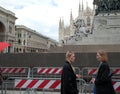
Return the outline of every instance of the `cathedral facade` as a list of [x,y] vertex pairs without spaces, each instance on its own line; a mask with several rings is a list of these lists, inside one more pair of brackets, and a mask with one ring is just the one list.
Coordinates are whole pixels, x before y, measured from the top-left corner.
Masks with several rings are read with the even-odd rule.
[[87,4],[85,10],[84,8],[83,1],[81,5],[81,3],[79,3],[78,15],[77,18],[73,19],[72,11],[71,10],[70,17],[70,24],[69,26],[65,26],[64,24],[64,20],[62,19],[60,19],[59,24],[59,43],[63,45],[73,45],[79,42],[77,41],[83,38],[81,37],[86,37],[91,34],[92,34],[92,28],[94,13],[94,9],[93,7],[93,11]]

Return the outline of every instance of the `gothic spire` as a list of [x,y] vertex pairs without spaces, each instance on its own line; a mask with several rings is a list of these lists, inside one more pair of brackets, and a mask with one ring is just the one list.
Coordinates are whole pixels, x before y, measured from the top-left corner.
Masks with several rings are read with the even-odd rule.
[[70,22],[74,21],[73,20],[72,10],[71,8],[70,18]]
[[62,22],[61,23],[63,29],[64,27],[64,19],[62,17]]
[[84,7],[83,0],[82,1],[82,13],[84,11]]
[[80,0],[79,1],[79,9],[78,14],[80,17],[81,13],[81,7]]
[[59,28],[61,28],[61,19],[60,17],[59,24]]

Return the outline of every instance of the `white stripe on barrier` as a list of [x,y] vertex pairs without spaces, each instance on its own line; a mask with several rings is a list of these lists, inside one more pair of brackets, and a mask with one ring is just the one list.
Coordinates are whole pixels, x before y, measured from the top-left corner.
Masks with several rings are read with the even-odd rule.
[[58,69],[59,70],[55,73],[58,74],[60,73],[61,75],[62,68]]
[[31,88],[38,88],[41,83],[42,85],[43,80],[38,80],[38,82]]
[[45,89],[49,88],[55,81],[51,80],[50,81],[44,88]]
[[52,74],[54,70],[53,67],[49,73],[50,74]]

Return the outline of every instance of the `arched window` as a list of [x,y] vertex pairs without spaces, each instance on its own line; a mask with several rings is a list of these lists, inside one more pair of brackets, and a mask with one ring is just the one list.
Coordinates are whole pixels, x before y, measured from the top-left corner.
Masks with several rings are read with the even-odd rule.
[[24,39],[24,44],[25,46],[26,42]]
[[21,40],[19,38],[18,43],[19,44],[21,44]]
[[0,32],[5,32],[5,26],[0,20]]

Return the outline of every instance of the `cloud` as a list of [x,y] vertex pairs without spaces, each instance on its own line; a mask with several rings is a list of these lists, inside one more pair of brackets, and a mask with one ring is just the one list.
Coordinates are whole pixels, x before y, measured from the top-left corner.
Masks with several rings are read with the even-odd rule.
[[[54,39],[57,40],[58,40],[58,25],[60,17],[62,17],[64,20],[66,25],[70,24],[69,23],[70,15],[70,13],[72,9],[74,19],[78,14],[79,0],[9,0],[9,3],[8,0],[0,0],[0,3],[2,7],[15,13],[17,18],[19,18],[16,20],[16,24],[23,25],[24,25],[44,35]],[[92,3],[91,0],[85,0],[84,1],[85,4],[86,2],[87,1],[88,1]]]

